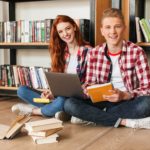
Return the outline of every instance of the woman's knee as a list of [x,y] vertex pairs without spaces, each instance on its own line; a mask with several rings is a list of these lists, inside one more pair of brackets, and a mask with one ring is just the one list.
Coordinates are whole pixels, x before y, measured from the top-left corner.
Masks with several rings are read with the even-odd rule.
[[17,95],[20,97],[22,97],[22,95],[26,94],[26,92],[28,89],[28,87],[26,86],[20,86],[17,91]]

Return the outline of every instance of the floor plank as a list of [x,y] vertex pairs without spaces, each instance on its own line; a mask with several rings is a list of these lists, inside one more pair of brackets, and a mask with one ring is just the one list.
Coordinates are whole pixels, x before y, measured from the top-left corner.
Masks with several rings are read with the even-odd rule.
[[[59,141],[58,143],[48,144],[38,145],[33,142],[30,136],[28,136],[26,131],[23,128],[22,132],[17,135],[14,139],[10,140],[0,140],[0,147],[4,150],[66,150],[119,150],[149,150],[150,148],[150,141],[149,143],[150,135],[150,130],[146,130],[142,129],[141,130],[126,128],[121,127],[121,128],[106,127],[87,125],[89,126],[81,125],[75,125],[68,122],[69,123],[64,123],[64,129],[58,132],[60,136]],[[13,121],[16,116],[11,111],[11,106],[19,102],[21,102],[16,98],[1,98],[0,96],[0,123],[6,124],[8,125]],[[35,117],[34,115],[33,119],[40,119],[40,117]]]

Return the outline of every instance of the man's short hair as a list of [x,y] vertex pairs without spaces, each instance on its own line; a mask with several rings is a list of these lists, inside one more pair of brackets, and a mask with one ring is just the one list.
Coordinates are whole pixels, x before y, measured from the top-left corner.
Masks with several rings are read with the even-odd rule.
[[124,25],[124,17],[121,11],[122,10],[120,10],[116,8],[109,8],[105,10],[104,9],[101,19],[101,24],[103,20],[103,19],[109,17],[116,17],[121,19]]

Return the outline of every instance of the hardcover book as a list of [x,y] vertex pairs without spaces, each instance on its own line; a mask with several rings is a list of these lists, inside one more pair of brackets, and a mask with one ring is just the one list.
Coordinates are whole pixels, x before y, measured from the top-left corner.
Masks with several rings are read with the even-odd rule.
[[87,87],[87,91],[93,103],[104,101],[106,101],[103,97],[103,95],[112,95],[112,93],[108,90],[112,90],[113,88],[113,87],[111,83],[106,83],[104,84],[100,84],[89,86]]
[[137,42],[142,42],[142,36],[140,26],[140,22],[139,24],[140,18],[139,17],[135,17],[136,30]]
[[146,42],[150,42],[150,31],[148,27],[144,18],[139,21],[144,37]]
[[49,118],[51,119],[46,119],[40,120],[29,122],[25,124],[25,129],[30,132],[33,131],[38,131],[51,129],[62,128],[63,126],[62,125],[62,121],[59,120],[54,118]]
[[10,126],[5,125],[1,124],[0,125],[0,139],[6,139],[4,138],[8,139],[12,139],[16,134],[20,132],[21,128],[23,127],[25,123],[29,121],[31,117],[30,116],[20,115],[16,117],[16,119],[12,122]]
[[59,136],[59,135],[55,133],[56,134],[53,134],[49,136],[42,138],[44,137],[32,136],[31,136],[33,140],[36,144],[42,144],[51,143],[58,142],[57,139]]
[[45,137],[46,137],[55,133],[63,129],[62,127],[60,128],[59,128],[47,130],[40,131],[34,132],[30,131],[32,132],[28,132],[28,135],[34,136]]
[[90,41],[90,20],[86,19],[75,19],[75,21],[79,27],[80,30],[82,35],[83,39],[87,41]]

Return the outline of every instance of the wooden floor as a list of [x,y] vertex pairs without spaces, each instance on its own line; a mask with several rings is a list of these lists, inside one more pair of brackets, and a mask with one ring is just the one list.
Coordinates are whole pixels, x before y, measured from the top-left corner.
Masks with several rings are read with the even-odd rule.
[[[11,140],[0,140],[0,149],[5,150],[150,150],[150,130],[139,129],[139,130],[135,129],[121,128],[111,128],[96,126],[92,126],[74,125],[69,122],[68,123],[64,123],[64,129],[59,132],[60,137],[58,143],[48,144],[38,145],[33,142],[30,136],[29,137],[25,131],[23,131],[13,139]],[[11,121],[15,118],[15,116],[11,111],[11,106],[19,101],[18,100],[17,98],[0,98],[0,123],[7,124],[9,125]],[[35,116],[34,119],[38,119]]]

